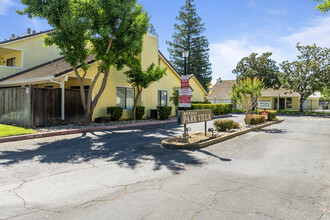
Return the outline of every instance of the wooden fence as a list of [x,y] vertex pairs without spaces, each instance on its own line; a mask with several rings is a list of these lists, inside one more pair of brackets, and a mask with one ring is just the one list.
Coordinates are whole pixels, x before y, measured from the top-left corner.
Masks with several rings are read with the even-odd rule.
[[[48,126],[60,120],[61,116],[61,89],[37,88],[27,87],[29,88],[20,88],[0,89],[0,123],[11,124],[27,127],[33,127]],[[80,94],[80,90],[65,89],[65,122],[79,122],[84,116],[84,111],[82,105]]]
[[32,121],[31,106],[31,87],[26,88],[18,88],[0,89],[0,123],[11,124],[15,124],[26,127],[31,127],[33,126],[31,122]]

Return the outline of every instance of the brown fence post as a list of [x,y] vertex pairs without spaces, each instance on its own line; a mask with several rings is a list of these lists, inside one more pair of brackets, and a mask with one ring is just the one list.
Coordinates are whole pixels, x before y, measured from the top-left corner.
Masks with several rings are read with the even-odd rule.
[[34,99],[34,87],[33,85],[29,85],[30,93],[30,125],[33,129],[35,127],[34,118],[34,102],[35,104]]

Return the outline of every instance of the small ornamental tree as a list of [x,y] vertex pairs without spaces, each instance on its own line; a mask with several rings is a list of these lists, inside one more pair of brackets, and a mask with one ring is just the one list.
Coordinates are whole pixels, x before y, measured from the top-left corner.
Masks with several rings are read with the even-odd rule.
[[176,108],[177,109],[179,105],[179,91],[180,87],[176,86],[178,87],[173,87],[172,96],[170,98],[170,102],[171,100],[173,104]]
[[155,64],[151,64],[145,71],[143,69],[140,61],[136,59],[133,63],[129,65],[130,70],[126,71],[125,73],[128,79],[127,80],[133,87],[135,90],[136,94],[134,98],[133,115],[133,120],[137,119],[136,118],[136,108],[138,100],[141,94],[143,89],[147,88],[148,86],[154,82],[160,80],[165,74],[166,76],[166,68],[160,68],[159,66],[155,66]]
[[247,78],[242,80],[238,80],[237,84],[234,85],[231,94],[231,99],[232,99],[237,103],[241,104],[243,110],[245,114],[247,124],[250,125],[250,116],[249,112],[252,111],[253,105],[254,100],[258,100],[260,96],[262,91],[265,89],[263,81],[257,78],[251,79],[252,78]]
[[282,75],[283,87],[289,90],[296,92],[300,94],[300,111],[303,112],[303,104],[307,99],[311,95],[316,91],[320,91],[326,86],[330,86],[330,49],[318,47],[314,44],[313,46],[301,46],[298,44],[296,46],[300,53],[298,60],[291,62],[286,61],[281,63],[281,67],[283,71]]
[[[95,0],[91,1],[81,0],[64,0],[54,1],[46,0],[42,1],[30,0],[21,0],[22,3],[27,6],[23,11],[18,11],[19,14],[26,14],[29,18],[38,17],[47,20],[49,25],[55,29],[48,34],[45,39],[46,46],[56,45],[60,50],[60,54],[64,56],[65,62],[70,64],[79,82],[82,102],[85,113],[85,118],[86,122],[92,121],[93,112],[107,84],[111,66],[120,70],[142,52],[143,35],[147,33],[149,18],[141,5],[137,4],[135,0]],[[88,96],[85,98],[84,86],[83,82],[88,73],[89,65],[93,59],[97,65],[97,70],[93,75],[93,79],[89,87]],[[101,81],[98,86],[96,86],[99,80]]]

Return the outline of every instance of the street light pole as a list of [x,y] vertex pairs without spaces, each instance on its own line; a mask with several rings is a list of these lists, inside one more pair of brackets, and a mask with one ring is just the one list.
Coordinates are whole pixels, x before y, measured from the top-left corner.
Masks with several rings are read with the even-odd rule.
[[[186,49],[185,48],[182,52],[182,54],[184,58],[184,75],[187,75],[187,59],[189,55],[189,51]],[[186,138],[187,130],[186,124],[184,124],[184,132],[183,137]],[[186,107],[184,107],[184,111],[186,111]]]

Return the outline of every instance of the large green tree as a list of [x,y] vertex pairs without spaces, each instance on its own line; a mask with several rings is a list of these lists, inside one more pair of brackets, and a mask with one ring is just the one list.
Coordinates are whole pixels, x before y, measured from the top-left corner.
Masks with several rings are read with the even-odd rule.
[[133,120],[137,119],[136,118],[136,109],[137,103],[141,94],[143,90],[144,89],[148,87],[154,82],[160,80],[166,73],[166,68],[161,68],[153,63],[145,70],[143,70],[142,65],[140,61],[136,59],[137,60],[130,65],[129,66],[130,70],[126,71],[125,73],[127,77],[127,81],[132,85],[135,90],[135,94],[133,110]]
[[285,61],[280,64],[283,71],[281,78],[282,78],[283,87],[289,90],[296,92],[300,94],[300,111],[303,111],[303,104],[307,99],[311,95],[317,91],[321,91],[325,86],[330,87],[330,49],[328,48],[317,47],[315,44],[311,46],[301,46],[297,44],[297,48],[300,53],[297,60],[292,62]]
[[168,50],[170,54],[170,59],[173,64],[179,72],[180,74],[184,74],[184,58],[182,57],[182,53],[183,49],[188,49],[190,53],[187,59],[187,74],[194,74],[204,87],[205,89],[213,77],[212,76],[211,65],[209,61],[209,44],[207,38],[201,34],[205,31],[204,22],[203,24],[201,18],[196,11],[196,6],[193,4],[194,0],[186,0],[185,4],[179,12],[179,16],[175,17],[178,23],[174,24],[175,32],[172,37],[174,41],[166,41],[169,46]]
[[263,81],[265,88],[269,88],[278,89],[281,85],[279,75],[280,77],[279,67],[277,66],[275,61],[270,58],[272,54],[271,52],[267,52],[258,57],[258,53],[252,53],[250,56],[242,58],[238,63],[236,67],[232,72],[236,74],[237,80],[240,80],[248,78],[257,78]]
[[[237,82],[249,78],[253,79],[256,78],[263,81],[265,89],[269,88],[278,89],[281,85],[279,75],[280,77],[279,67],[277,67],[276,62],[270,58],[272,54],[271,52],[267,52],[258,57],[258,53],[252,53],[250,56],[242,58],[238,63],[236,67],[232,72],[236,74]],[[254,110],[257,106],[257,99],[252,100]]]
[[321,4],[317,5],[316,9],[321,11],[322,12],[326,14],[330,9],[330,0],[313,0],[320,3]]
[[[91,1],[81,0],[45,0],[41,1],[29,0],[21,0],[22,3],[27,6],[23,11],[17,13],[26,15],[30,18],[39,17],[48,21],[49,25],[53,27],[53,31],[49,33],[45,40],[46,46],[56,45],[61,51],[61,55],[65,56],[65,61],[71,65],[80,84],[81,96],[82,102],[85,112],[85,118],[87,122],[91,121],[95,107],[108,82],[110,68],[114,67],[120,70],[126,65],[133,61],[136,56],[142,52],[143,35],[147,32],[149,19],[147,13],[143,10],[142,6],[136,3],[136,0],[95,0]],[[89,68],[88,61],[92,55],[97,65],[97,72],[93,73],[94,78],[89,88],[88,96],[85,98],[84,86],[83,82]],[[92,95],[95,87],[100,79],[100,85],[93,99]]]

